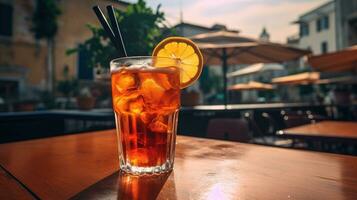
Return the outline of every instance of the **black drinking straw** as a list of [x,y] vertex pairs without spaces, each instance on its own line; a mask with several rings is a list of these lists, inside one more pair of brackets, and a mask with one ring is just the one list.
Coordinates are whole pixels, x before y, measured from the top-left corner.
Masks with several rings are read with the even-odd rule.
[[107,8],[109,19],[111,23],[113,32],[117,42],[118,42],[121,44],[118,46],[122,47],[121,50],[121,52],[123,52],[125,57],[127,57],[127,55],[125,47],[122,36],[120,30],[117,20],[115,16],[114,10],[112,5],[108,5]]
[[[122,42],[121,35],[119,36],[120,38],[120,40],[117,38],[115,36],[112,29],[109,24],[107,20],[99,7],[100,6],[94,6],[93,9],[96,15],[102,26],[112,42],[119,53],[120,57],[122,57],[126,56],[124,45]],[[118,28],[119,30],[119,27]]]

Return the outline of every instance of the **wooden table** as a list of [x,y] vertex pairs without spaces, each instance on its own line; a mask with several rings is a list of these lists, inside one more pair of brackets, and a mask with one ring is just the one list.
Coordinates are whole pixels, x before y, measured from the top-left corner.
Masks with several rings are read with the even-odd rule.
[[29,200],[34,198],[31,193],[32,192],[27,191],[19,182],[3,169],[1,167],[0,170],[0,199],[4,199],[8,200],[12,199],[15,200],[19,199],[24,200],[30,199]]
[[[66,199],[70,198],[79,199],[156,199],[213,199],[357,199],[357,157],[292,150],[215,140],[178,136],[175,164],[174,170],[170,173],[154,176],[130,176],[118,172],[118,164],[115,131],[111,130],[20,142],[0,145],[0,165],[15,177],[38,198],[45,199]],[[10,192],[5,188],[0,186],[0,194]]]
[[357,122],[337,121],[323,121],[317,123],[304,125],[291,128],[280,131],[278,131],[277,135],[293,138],[309,139],[318,140],[328,140],[345,141],[351,143],[357,143]]

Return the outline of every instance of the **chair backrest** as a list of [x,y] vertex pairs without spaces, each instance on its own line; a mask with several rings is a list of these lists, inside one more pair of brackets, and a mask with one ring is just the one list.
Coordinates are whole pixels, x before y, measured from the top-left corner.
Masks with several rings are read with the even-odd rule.
[[248,123],[248,127],[249,125],[251,132],[252,130],[252,137],[259,137],[264,136],[264,132],[261,128],[256,122],[253,118],[252,114],[248,112],[247,112],[245,113],[244,114],[244,118]]
[[214,119],[211,119],[208,124],[207,131],[207,136],[208,138],[221,139],[229,140],[231,141],[248,142],[250,138],[250,134],[249,127],[247,121],[243,119],[225,118],[218,118]]

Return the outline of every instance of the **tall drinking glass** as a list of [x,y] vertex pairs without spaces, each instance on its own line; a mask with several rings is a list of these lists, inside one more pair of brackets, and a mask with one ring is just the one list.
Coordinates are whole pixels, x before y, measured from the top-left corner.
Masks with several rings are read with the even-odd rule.
[[127,57],[113,60],[110,64],[111,72],[112,97],[116,123],[120,168],[124,172],[136,174],[149,173],[162,173],[171,170],[174,164],[175,144],[178,116],[180,104],[180,71],[178,67],[179,61],[171,58],[145,57]]

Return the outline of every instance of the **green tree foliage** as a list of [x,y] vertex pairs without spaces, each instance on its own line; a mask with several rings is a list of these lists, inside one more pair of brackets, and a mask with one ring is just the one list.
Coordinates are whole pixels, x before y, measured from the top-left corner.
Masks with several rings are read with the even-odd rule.
[[[155,11],[151,8],[147,6],[144,0],[138,0],[137,3],[129,5],[125,11],[116,10],[115,12],[121,31],[128,56],[151,55],[151,52],[156,44],[163,39],[162,31],[164,26],[163,23],[165,19],[164,17],[164,13],[160,11],[160,6],[157,7]],[[102,27],[96,27],[92,25],[87,25],[93,34],[91,38],[80,44],[78,48],[68,50],[66,54],[71,54],[81,50],[88,52],[91,59],[89,62],[90,67],[100,66],[103,67],[108,67],[111,59],[118,57],[115,49]]]
[[61,13],[60,9],[59,9],[55,0],[37,0],[36,3],[37,6],[32,18],[33,24],[32,30],[36,39],[50,39],[54,37],[56,35],[58,28],[57,18]]

